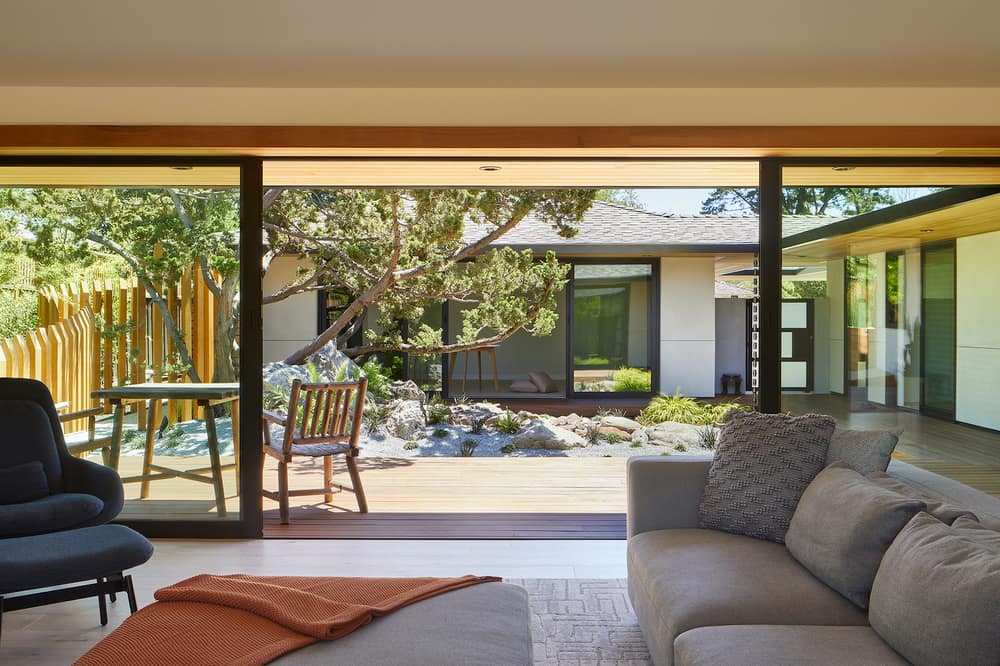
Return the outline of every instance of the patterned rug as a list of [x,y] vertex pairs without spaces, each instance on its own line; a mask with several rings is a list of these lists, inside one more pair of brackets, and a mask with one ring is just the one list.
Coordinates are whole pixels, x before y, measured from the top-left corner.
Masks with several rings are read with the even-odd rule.
[[648,666],[651,662],[635,616],[628,599],[625,579],[508,579],[507,582],[523,586],[528,592],[531,604],[535,665],[540,666]]

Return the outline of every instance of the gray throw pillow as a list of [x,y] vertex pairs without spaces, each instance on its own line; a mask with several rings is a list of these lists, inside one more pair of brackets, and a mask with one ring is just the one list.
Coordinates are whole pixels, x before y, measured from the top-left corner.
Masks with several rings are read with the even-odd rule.
[[833,434],[827,454],[827,464],[841,461],[862,474],[874,472],[884,472],[888,466],[893,452],[898,442],[902,430],[875,431],[853,430],[837,428]]
[[925,509],[924,503],[878,486],[842,462],[837,462],[820,472],[803,494],[793,517],[786,536],[786,545],[791,555],[815,576],[861,608],[867,608],[872,584],[884,554],[901,529],[918,513]]
[[747,413],[729,419],[723,425],[699,509],[699,527],[724,531],[782,543],[801,494],[825,464],[827,450],[835,425],[834,419],[828,416],[810,415],[791,417],[780,414]]
[[912,519],[888,549],[874,581],[870,602],[869,619],[872,627],[887,644],[916,666],[971,666],[1000,664],[1000,539],[996,533],[983,527],[975,527],[970,519],[959,519],[960,527],[947,526],[925,512]]
[[866,476],[875,484],[910,498],[919,500],[925,503],[927,512],[942,522],[950,525],[958,518],[964,516],[977,519],[976,515],[968,510],[948,503],[926,491],[917,488],[883,472],[874,472]]

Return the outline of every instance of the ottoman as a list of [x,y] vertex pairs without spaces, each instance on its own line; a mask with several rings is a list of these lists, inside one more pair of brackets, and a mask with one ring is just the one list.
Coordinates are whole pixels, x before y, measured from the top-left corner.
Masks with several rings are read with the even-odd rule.
[[[106,594],[114,601],[117,592],[126,592],[132,613],[137,609],[131,577],[123,571],[144,563],[152,556],[153,545],[139,533],[120,525],[103,525],[92,527],[0,540],[0,621],[5,612],[94,596],[98,597],[101,625],[107,624]],[[84,582],[89,583],[34,592],[29,590]]]
[[312,644],[275,660],[273,664],[283,666],[314,666],[334,664],[376,664],[380,666],[411,666],[418,664],[441,666],[531,666],[533,662],[528,597],[524,588],[494,581],[459,589],[421,601],[384,616],[340,639]]

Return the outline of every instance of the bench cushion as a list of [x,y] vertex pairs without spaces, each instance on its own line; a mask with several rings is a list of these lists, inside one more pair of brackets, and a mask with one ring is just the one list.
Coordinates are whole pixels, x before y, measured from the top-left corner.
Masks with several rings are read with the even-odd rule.
[[144,563],[152,556],[153,545],[139,533],[120,525],[103,525],[74,530],[0,540],[0,591],[26,590],[96,579],[118,573]]
[[528,597],[524,588],[504,583],[485,583],[435,596],[382,617],[338,640],[316,643],[279,658],[272,663],[283,666],[326,666],[330,664],[377,664],[381,666],[410,666],[414,664],[433,664],[437,666],[530,666],[533,662]]
[[855,666],[903,666],[909,663],[890,648],[870,627],[769,625],[736,625],[698,628],[682,633],[675,641],[675,666],[743,666],[747,664],[790,664],[816,666],[841,666],[848,664]]
[[60,493],[29,502],[5,505],[0,505],[0,537],[11,537],[36,535],[71,529],[83,524],[99,515],[104,507],[103,501],[96,496],[80,493]]
[[629,593],[655,662],[659,665],[670,665],[674,639],[684,632],[697,627],[738,624],[868,625],[866,613],[817,579],[793,559],[784,545],[714,530],[696,529],[669,529],[642,533],[630,538],[628,546],[628,577]]

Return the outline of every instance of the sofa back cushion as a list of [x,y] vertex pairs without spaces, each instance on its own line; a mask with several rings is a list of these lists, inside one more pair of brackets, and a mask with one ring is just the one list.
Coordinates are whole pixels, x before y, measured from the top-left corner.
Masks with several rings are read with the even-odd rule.
[[958,518],[953,526],[946,525],[927,513],[920,513],[907,524],[887,551],[875,578],[871,595],[869,615],[871,626],[894,649],[917,666],[1000,664],[1000,533],[992,531],[967,518]]
[[0,438],[0,467],[11,467],[29,462],[37,461],[42,464],[50,493],[62,492],[63,488],[63,477],[59,452],[49,415],[39,403],[32,400],[10,399],[12,400],[0,400],[0,421],[4,426],[3,434]]
[[832,435],[827,454],[827,464],[843,462],[853,469],[863,474],[875,472],[884,472],[888,466],[893,452],[898,442],[902,430],[875,431],[853,430],[837,428]]
[[884,554],[901,529],[918,513],[925,509],[924,503],[878,486],[844,463],[835,463],[819,473],[802,495],[786,536],[786,545],[791,555],[814,575],[861,608],[867,608],[872,584]]
[[793,417],[777,414],[742,413],[730,417],[723,425],[699,509],[699,526],[783,543],[792,516],[803,492],[824,465],[835,422],[831,417],[816,415]]
[[958,518],[963,516],[977,519],[976,515],[971,511],[947,502],[927,491],[922,490],[883,472],[874,472],[866,476],[875,484],[910,498],[922,501],[927,506],[926,511],[940,521],[950,525]]

